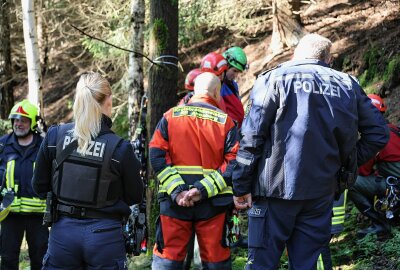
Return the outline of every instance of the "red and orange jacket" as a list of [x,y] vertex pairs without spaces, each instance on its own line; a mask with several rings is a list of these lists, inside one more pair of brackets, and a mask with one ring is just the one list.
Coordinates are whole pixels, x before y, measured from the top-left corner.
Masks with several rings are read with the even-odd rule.
[[[367,176],[374,173],[386,177],[391,175],[387,174],[395,174],[396,177],[400,176],[400,165],[393,165],[400,162],[400,129],[392,124],[388,124],[390,131],[390,138],[387,144],[375,157],[359,167],[359,174],[363,176]],[[377,165],[376,172],[374,166],[374,165]]]
[[201,191],[203,199],[228,195],[232,197],[232,185],[231,176],[238,148],[238,138],[237,129],[232,119],[222,110],[214,99],[206,95],[194,95],[187,105],[175,107],[166,112],[157,126],[150,144],[150,161],[159,182],[159,193],[171,196],[173,202],[179,193],[192,187],[196,187]]

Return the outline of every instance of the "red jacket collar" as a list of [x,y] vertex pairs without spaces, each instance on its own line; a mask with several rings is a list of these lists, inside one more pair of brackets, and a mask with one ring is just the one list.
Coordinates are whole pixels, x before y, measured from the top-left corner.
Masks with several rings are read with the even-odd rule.
[[210,104],[220,109],[221,109],[220,106],[216,100],[210,96],[206,94],[201,94],[197,95],[195,94],[189,101],[188,103],[202,102]]

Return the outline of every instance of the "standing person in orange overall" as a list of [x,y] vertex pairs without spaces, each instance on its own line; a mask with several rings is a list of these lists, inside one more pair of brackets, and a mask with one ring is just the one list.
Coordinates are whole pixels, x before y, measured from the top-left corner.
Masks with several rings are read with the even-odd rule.
[[152,269],[182,269],[183,263],[186,253],[186,247],[194,230],[198,239],[203,267],[210,269],[231,269],[230,249],[225,241],[225,234],[226,210],[232,203],[232,195],[231,176],[238,146],[236,125],[230,117],[219,108],[220,90],[220,80],[213,74],[206,72],[196,78],[194,90],[194,95],[187,105],[175,107],[166,112],[158,124],[151,141],[149,151],[151,164],[157,176],[159,187],[160,214],[156,226],[156,243],[154,248]]

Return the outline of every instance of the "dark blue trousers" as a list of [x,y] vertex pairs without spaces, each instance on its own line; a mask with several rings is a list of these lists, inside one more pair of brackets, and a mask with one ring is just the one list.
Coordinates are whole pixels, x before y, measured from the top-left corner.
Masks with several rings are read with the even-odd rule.
[[47,248],[48,234],[48,228],[42,225],[43,218],[42,214],[20,214],[11,212],[1,223],[0,251],[1,257],[1,270],[19,270],[19,259],[21,244],[25,233],[26,240],[28,244],[28,248],[30,261],[31,270],[39,270],[42,264],[42,260]]
[[287,246],[290,268],[294,270],[312,270],[316,268],[317,259],[320,254],[323,247],[329,242],[331,234],[331,215],[332,211],[333,195],[332,196],[309,200],[287,200],[272,198],[257,201],[253,203],[253,207],[248,211],[249,219],[249,225],[248,240],[249,248],[247,270],[274,270],[278,269],[280,259],[285,248]]
[[50,231],[49,246],[46,254],[43,260],[43,269],[59,269],[68,270],[66,269],[77,270],[81,269],[90,270],[99,269],[103,270],[128,269],[121,221],[110,219],[78,219],[62,216],[52,227]]

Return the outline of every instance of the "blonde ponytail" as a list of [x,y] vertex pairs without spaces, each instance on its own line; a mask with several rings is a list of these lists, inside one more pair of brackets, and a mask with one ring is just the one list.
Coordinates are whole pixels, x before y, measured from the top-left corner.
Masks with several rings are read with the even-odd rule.
[[96,138],[100,131],[102,114],[101,105],[107,96],[111,95],[111,89],[107,80],[97,73],[91,72],[92,73],[82,74],[77,84],[74,104],[73,107],[73,111],[75,126],[73,133],[73,137],[78,141],[78,153],[84,155],[92,138]]

